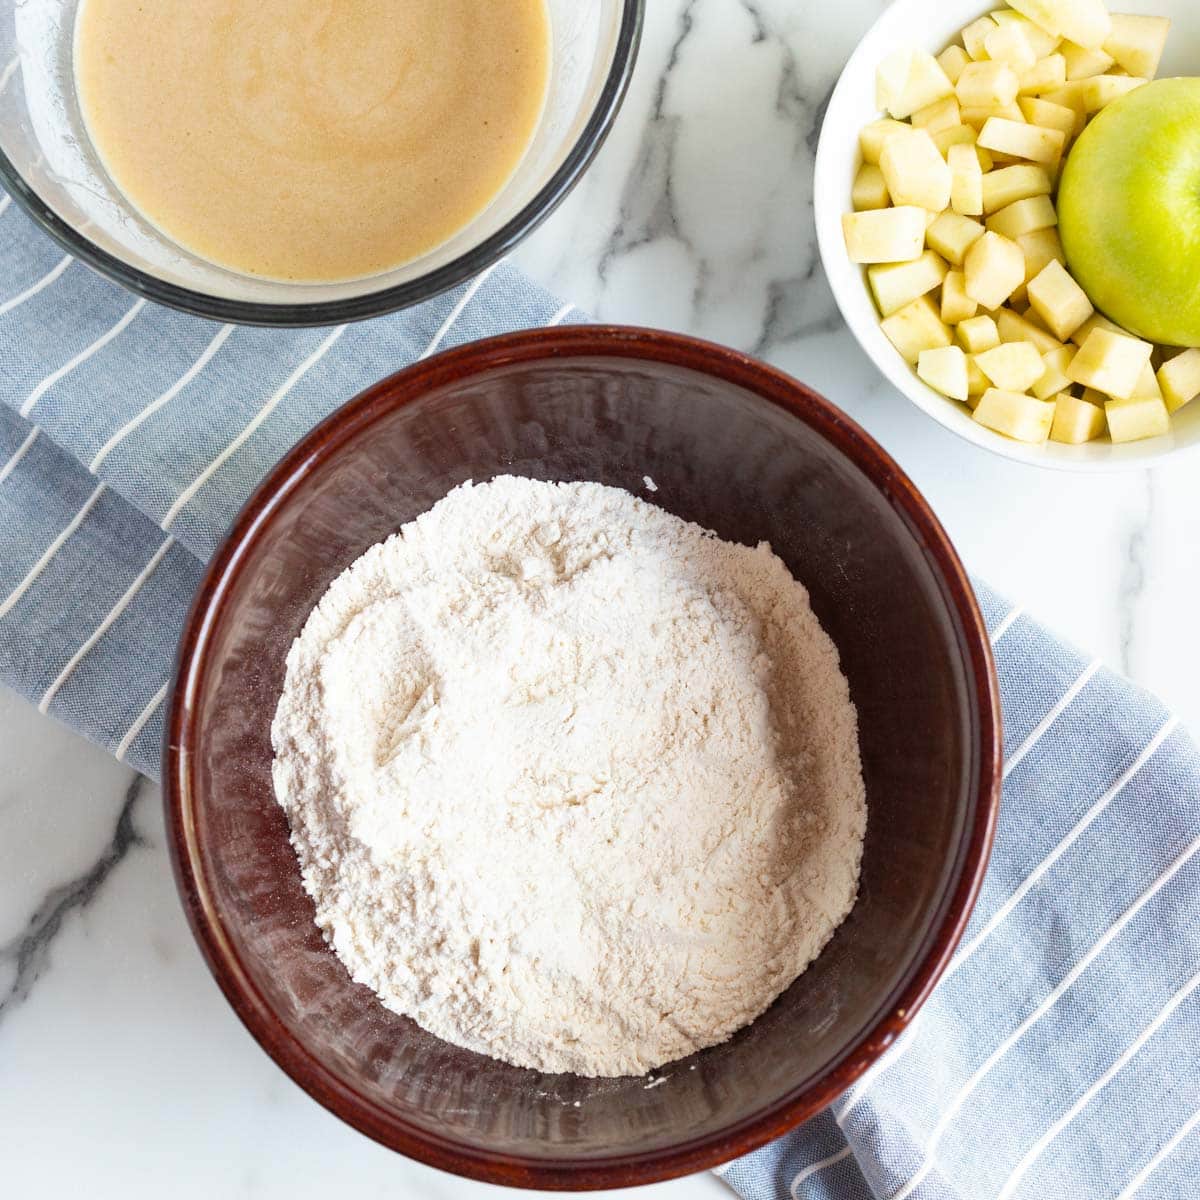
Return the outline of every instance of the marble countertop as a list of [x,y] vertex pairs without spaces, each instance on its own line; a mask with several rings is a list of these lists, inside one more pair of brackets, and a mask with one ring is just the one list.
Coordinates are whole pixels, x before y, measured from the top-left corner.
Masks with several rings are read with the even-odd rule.
[[[517,255],[530,274],[601,318],[684,330],[759,354],[823,392],[865,425],[908,471],[936,508],[971,569],[1071,639],[1162,696],[1200,731],[1200,696],[1194,612],[1200,587],[1200,487],[1187,467],[1110,477],[1070,476],[1017,466],[959,442],[885,384],[844,330],[821,272],[811,225],[812,162],[823,106],[842,63],[884,0],[842,0],[836,7],[789,0],[651,0],[642,56],[628,103],[597,164],[570,200]],[[336,1189],[339,1194],[472,1198],[499,1191],[412,1165],[346,1128],[305,1097],[254,1044],[223,1001],[187,931],[167,865],[157,789],[9,694],[0,693],[0,1120],[7,1186],[15,1194],[117,1196],[169,1184],[173,1197],[315,1197]],[[713,1176],[701,1176],[642,1190],[647,1199],[701,1200],[728,1194]]]

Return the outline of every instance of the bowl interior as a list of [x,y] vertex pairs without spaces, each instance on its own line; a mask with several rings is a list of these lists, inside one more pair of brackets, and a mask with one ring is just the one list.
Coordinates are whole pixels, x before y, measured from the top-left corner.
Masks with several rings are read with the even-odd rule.
[[[980,0],[895,0],[859,44],[844,71],[829,104],[821,134],[814,185],[815,216],[823,265],[842,314],[857,340],[889,381],[926,413],[958,435],[989,450],[1023,462],[1062,469],[1106,471],[1137,468],[1181,450],[1200,451],[1200,401],[1175,413],[1170,434],[1148,441],[1114,445],[1106,439],[1080,446],[1022,444],[994,433],[973,421],[968,410],[929,388],[902,359],[880,329],[880,319],[866,284],[865,270],[847,260],[841,226],[841,215],[852,210],[851,187],[861,161],[857,135],[862,127],[881,115],[875,103],[875,73],[879,63],[899,46],[915,45],[937,54],[954,40],[965,25],[990,11]],[[1126,0],[1109,6],[1116,11],[1170,16],[1173,26],[1159,76],[1200,74],[1200,7],[1191,0]]]
[[[946,954],[962,921],[962,881],[981,867],[980,817],[990,806],[995,714],[980,711],[991,674],[981,627],[965,619],[937,560],[953,554],[915,520],[880,453],[821,401],[775,376],[794,396],[792,412],[713,370],[745,361],[713,350],[717,363],[655,361],[598,334],[559,334],[555,356],[503,362],[383,385],[325,427],[278,472],[261,509],[249,509],[202,595],[185,646],[165,772],[183,891],[218,979],[258,1037],[311,1092],[369,1134],[437,1165],[502,1182],[568,1186],[640,1182],[711,1164],[760,1142],[832,1098],[897,1032],[900,1021],[877,1028],[898,1006],[906,1019],[930,959]],[[354,985],[318,933],[271,783],[269,726],[282,684],[285,652],[330,581],[361,553],[467,479],[483,480],[504,472],[552,480],[594,480],[625,488],[733,540],[770,542],[809,590],[817,613],[839,648],[859,714],[869,813],[861,898],[825,952],[764,1016],[725,1044],[664,1068],[661,1086],[642,1078],[590,1080],[513,1068],[448,1045],[381,1007],[366,988]],[[879,453],[873,481],[860,466]]]
[[[203,296],[250,305],[337,305],[432,278],[496,239],[495,255],[508,248],[514,223],[532,225],[559,197],[544,194],[581,145],[600,136],[592,121],[604,103],[615,104],[611,84],[633,52],[640,0],[547,0],[554,44],[547,104],[530,149],[511,180],[487,210],[445,244],[394,271],[349,282],[309,285],[255,279],[215,266],[185,251],[140,216],[115,186],[98,159],[84,127],[73,74],[73,31],[81,0],[0,0],[0,76],[8,85],[0,89],[0,153],[29,195],[21,197],[37,212],[41,207],[128,273]],[[171,296],[154,296],[170,304]],[[471,263],[475,271],[487,262]]]

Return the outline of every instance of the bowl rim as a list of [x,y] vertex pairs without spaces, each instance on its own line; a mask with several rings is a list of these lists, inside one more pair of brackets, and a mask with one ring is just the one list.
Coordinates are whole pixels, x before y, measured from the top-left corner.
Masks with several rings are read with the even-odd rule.
[[[945,970],[967,926],[987,865],[999,810],[1002,776],[1002,737],[999,686],[986,625],[962,563],[929,505],[891,457],[849,417],[802,383],[744,354],[683,335],[622,326],[577,326],[510,334],[454,349],[403,370],[368,389],[316,427],[273,469],[246,505],[209,564],[182,632],[167,714],[162,775],[168,846],[177,885],[192,930],[210,970],[239,1018],[276,1063],[319,1103],[367,1136],[428,1165],[481,1181],[537,1189],[587,1190],[648,1184],[709,1168],[758,1148],[823,1109],[860,1077],[907,1028]],[[938,577],[949,614],[955,620],[971,704],[978,781],[953,858],[959,875],[949,878],[925,939],[926,948],[891,994],[880,1001],[877,1017],[821,1079],[717,1132],[658,1151],[551,1162],[531,1156],[499,1155],[411,1126],[365,1098],[325,1069],[282,1025],[256,987],[223,926],[205,877],[212,864],[196,837],[194,814],[198,698],[206,687],[211,637],[251,549],[315,465],[326,461],[375,421],[444,384],[522,363],[607,358],[656,362],[706,374],[758,395],[819,433],[865,475],[904,521]]]
[[[897,23],[909,28],[925,28],[915,17],[937,6],[926,0],[891,0],[861,37],[840,72],[826,105],[815,158],[813,182],[813,205],[818,249],[825,274],[842,319],[862,351],[884,378],[911,403],[953,435],[1003,459],[1046,470],[1083,474],[1114,474],[1144,470],[1200,454],[1200,440],[1154,447],[1157,439],[1108,447],[1121,452],[1094,459],[1068,453],[1083,447],[1062,446],[1063,454],[1046,454],[1046,446],[1017,442],[976,423],[954,421],[955,403],[929,388],[884,338],[876,315],[870,330],[866,330],[852,307],[850,288],[867,293],[864,269],[848,262],[841,233],[841,214],[850,210],[837,199],[843,190],[833,168],[836,134],[828,118],[859,86],[854,79],[867,63],[874,70],[881,32]],[[957,0],[944,6],[946,18],[960,7],[983,17],[989,10],[984,0]],[[847,264],[860,279],[852,284]],[[913,45],[920,44],[920,35],[913,35]],[[849,180],[843,192],[849,201]]]
[[580,181],[609,135],[629,89],[643,33],[646,0],[620,0],[621,15],[611,66],[589,118],[564,160],[534,197],[496,232],[449,263],[402,284],[340,300],[311,303],[269,303],[234,300],[169,283],[127,263],[97,245],[58,215],[30,185],[0,147],[0,185],[38,226],[73,257],[137,295],[191,315],[238,325],[295,328],[341,325],[384,315],[427,301],[472,278],[508,255],[555,211]]

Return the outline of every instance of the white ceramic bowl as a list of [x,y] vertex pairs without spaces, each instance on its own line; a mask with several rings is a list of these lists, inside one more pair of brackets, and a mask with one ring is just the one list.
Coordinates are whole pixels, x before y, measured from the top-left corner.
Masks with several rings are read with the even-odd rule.
[[[939,54],[965,25],[997,6],[982,0],[895,0],[861,41],[846,66],[830,100],[819,143],[814,184],[815,215],[821,258],[837,302],[850,330],[883,374],[920,409],[965,440],[1009,458],[1034,465],[1074,471],[1105,471],[1145,468],[1186,452],[1200,453],[1200,399],[1175,414],[1169,435],[1117,446],[1105,440],[1074,447],[1052,443],[1036,446],[1013,441],[973,422],[968,411],[932,390],[920,380],[882,333],[863,269],[847,259],[841,225],[842,214],[851,210],[851,185],[861,161],[857,135],[863,126],[881,115],[875,104],[875,75],[878,64],[894,49],[911,44]],[[1111,0],[1113,10],[1168,15],[1174,23],[1159,76],[1200,74],[1200,0]]]

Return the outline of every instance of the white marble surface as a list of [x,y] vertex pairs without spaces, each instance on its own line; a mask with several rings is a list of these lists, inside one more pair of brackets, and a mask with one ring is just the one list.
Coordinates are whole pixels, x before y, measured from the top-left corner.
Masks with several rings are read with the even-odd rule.
[[[852,45],[882,6],[882,0],[841,0],[834,6],[787,0],[652,0],[639,71],[618,127],[584,185],[518,256],[529,272],[603,318],[680,329],[754,351],[808,382],[852,413],[897,457],[936,507],[970,567],[1072,639],[1160,694],[1200,731],[1200,643],[1194,611],[1200,586],[1200,485],[1187,467],[1113,478],[1079,478],[1018,467],[962,444],[924,417],[883,382],[843,330],[820,272],[810,225],[811,166],[823,101]],[[300,1092],[251,1042],[212,984],[185,927],[166,862],[157,790],[10,695],[0,694],[0,1132],[6,1194],[119,1196],[169,1190],[174,1197],[317,1197],[326,1194],[478,1198],[497,1190],[445,1176],[390,1154],[339,1124]],[[714,1177],[702,1176],[645,1190],[646,1197],[701,1200],[726,1194]]]

